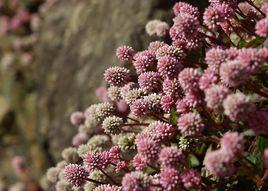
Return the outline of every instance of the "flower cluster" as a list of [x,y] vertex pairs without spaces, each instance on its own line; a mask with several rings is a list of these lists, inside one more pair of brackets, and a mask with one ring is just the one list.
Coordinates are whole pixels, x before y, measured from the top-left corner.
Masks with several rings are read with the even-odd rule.
[[[173,11],[175,16],[171,26],[159,20],[153,20],[147,24],[146,29],[150,35],[165,36],[165,40],[151,42],[146,50],[139,51],[129,46],[124,45],[117,48],[116,54],[122,65],[109,68],[104,72],[104,79],[108,84],[108,88],[100,88],[96,94],[102,103],[92,105],[85,110],[72,113],[70,120],[72,124],[79,127],[79,133],[74,137],[80,141],[73,142],[73,147],[63,154],[66,159],[72,159],[72,164],[65,167],[64,174],[65,180],[74,186],[80,186],[87,191],[91,188],[96,191],[103,190],[144,191],[211,190],[218,188],[226,190],[235,190],[244,183],[248,189],[265,187],[268,176],[267,164],[268,159],[267,144],[268,123],[267,100],[268,96],[267,75],[268,49],[264,43],[267,36],[267,3],[260,8],[249,0],[243,3],[233,0],[210,0],[210,6],[201,14],[197,8],[187,3],[181,2],[174,4]],[[252,16],[253,11],[246,11],[240,8],[246,3],[254,12],[256,16]],[[253,24],[257,28],[246,26],[246,22]],[[256,168],[257,163],[261,165]]]

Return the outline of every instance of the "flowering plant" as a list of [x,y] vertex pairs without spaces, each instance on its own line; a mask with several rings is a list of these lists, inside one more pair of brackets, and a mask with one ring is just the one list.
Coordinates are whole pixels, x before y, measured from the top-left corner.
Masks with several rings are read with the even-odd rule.
[[235,0],[210,0],[210,4],[201,15],[198,8],[183,2],[176,3],[173,8],[174,16],[172,27],[163,21],[157,20],[150,21],[146,27],[147,34],[162,37],[162,41],[155,41],[150,43],[147,50],[137,51],[129,46],[121,46],[115,51],[122,65],[109,68],[104,72],[104,80],[108,83],[108,88],[101,88],[96,91],[102,103],[90,105],[84,112],[76,111],[71,116],[72,124],[79,127],[79,133],[75,135],[72,142],[73,146],[65,149],[62,154],[64,160],[48,170],[47,178],[56,185],[56,190],[68,190],[75,189],[101,191],[159,191],[196,190],[267,190],[268,170],[268,141],[267,137],[268,129],[268,121],[267,102],[268,95],[267,74],[268,50],[265,46],[268,35],[268,3],[258,7],[250,0],[240,3]]

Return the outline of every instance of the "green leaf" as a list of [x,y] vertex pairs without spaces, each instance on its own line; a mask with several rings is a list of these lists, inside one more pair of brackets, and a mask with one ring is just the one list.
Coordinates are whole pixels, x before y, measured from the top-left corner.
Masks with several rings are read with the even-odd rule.
[[246,130],[248,131],[245,131],[241,134],[245,137],[251,137],[255,135],[255,133],[251,130]]
[[188,163],[191,167],[195,167],[200,165],[200,163],[197,157],[192,154],[191,153],[188,157]]
[[263,157],[263,155],[265,148],[268,148],[268,140],[261,136],[258,136],[256,140],[254,145],[254,149],[252,154],[253,155],[248,158],[253,162],[255,160],[251,157],[254,157],[255,159],[256,168],[257,166],[261,172],[264,168]]
[[247,44],[247,42],[243,39],[242,39],[238,42],[237,47],[240,49],[246,46]]
[[257,47],[262,44],[265,40],[265,38],[260,37],[256,37],[256,38],[247,43],[246,47],[248,48],[249,47]]
[[178,116],[178,113],[173,109],[172,109],[169,119],[172,124],[176,124]]

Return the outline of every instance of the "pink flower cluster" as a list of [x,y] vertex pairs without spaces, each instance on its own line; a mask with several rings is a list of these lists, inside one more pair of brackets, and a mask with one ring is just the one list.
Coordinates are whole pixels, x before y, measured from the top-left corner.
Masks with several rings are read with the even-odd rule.
[[[173,8],[174,14],[173,23],[170,27],[161,21],[155,20],[149,23],[146,28],[152,34],[166,35],[166,41],[154,41],[149,44],[147,49],[139,51],[129,46],[124,45],[117,48],[116,55],[121,63],[117,66],[109,68],[104,72],[104,79],[107,83],[108,88],[99,88],[96,94],[102,103],[94,104],[89,107],[83,112],[73,112],[70,119],[72,124],[79,127],[78,140],[72,143],[75,148],[68,149],[70,153],[76,149],[80,159],[76,161],[76,165],[67,166],[64,171],[67,181],[75,186],[82,186],[86,191],[88,184],[95,184],[95,191],[103,190],[144,191],[211,190],[220,187],[226,190],[235,189],[234,185],[245,177],[255,177],[250,179],[251,185],[264,186],[268,171],[264,172],[267,167],[267,150],[256,148],[262,139],[267,139],[268,126],[267,100],[268,96],[267,79],[268,48],[263,44],[267,36],[263,35],[264,28],[263,19],[268,9],[265,3],[260,9],[248,0],[248,4],[256,13],[255,21],[240,9],[241,4],[234,0],[212,0],[202,15],[197,8],[187,3],[181,2],[175,4]],[[263,160],[265,164],[259,170],[255,169],[255,162]],[[256,25],[256,31],[244,25],[247,20]],[[258,156],[252,155],[253,151],[258,152]],[[103,176],[95,176],[96,171]],[[223,186],[221,180],[226,181]]]

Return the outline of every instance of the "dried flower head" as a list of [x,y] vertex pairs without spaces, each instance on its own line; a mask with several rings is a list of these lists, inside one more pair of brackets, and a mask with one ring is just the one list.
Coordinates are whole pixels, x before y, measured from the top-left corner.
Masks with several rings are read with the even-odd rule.
[[113,116],[108,116],[110,117],[106,117],[102,123],[102,127],[105,131],[106,133],[111,134],[119,134],[121,131],[121,127],[123,124],[124,123],[122,118],[121,117]]

